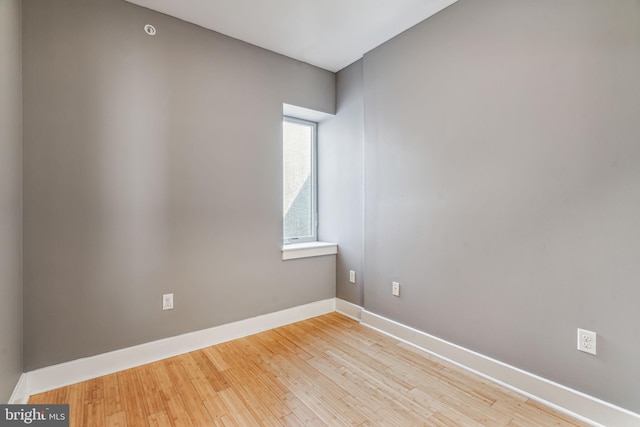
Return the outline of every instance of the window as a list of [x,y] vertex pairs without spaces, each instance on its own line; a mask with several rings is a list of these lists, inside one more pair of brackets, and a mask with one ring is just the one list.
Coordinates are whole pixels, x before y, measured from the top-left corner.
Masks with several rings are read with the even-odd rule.
[[283,120],[283,236],[284,244],[317,241],[317,200],[316,157],[317,123],[285,116]]

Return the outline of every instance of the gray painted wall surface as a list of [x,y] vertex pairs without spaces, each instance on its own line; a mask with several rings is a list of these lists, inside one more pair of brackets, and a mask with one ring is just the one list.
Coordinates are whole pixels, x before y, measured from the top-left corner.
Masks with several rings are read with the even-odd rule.
[[[364,167],[363,163],[364,151],[364,119],[362,85],[362,59],[337,73],[337,112],[335,118],[320,123],[318,132],[319,138],[318,148],[319,204],[319,240],[339,243],[339,248],[336,260],[336,291],[337,297],[363,306],[364,280],[363,240],[364,214]],[[349,282],[349,270],[356,270],[356,285]]]
[[[25,0],[23,4],[24,24],[24,134],[25,366],[28,370],[209,327],[335,296],[335,256],[282,262],[282,180],[281,123],[283,102],[331,113],[335,107],[335,75],[184,22],[117,0]],[[161,294],[175,293],[175,310],[161,312]],[[149,38],[142,29],[145,24],[156,25],[157,35]]]
[[[640,3],[636,0],[605,1],[597,0],[462,0],[364,56],[364,80],[366,155],[366,275],[365,304],[367,309],[552,380],[637,412],[640,408],[640,309],[640,83]],[[580,327],[598,332],[598,357],[576,351],[576,330]],[[401,297],[391,297],[391,280],[401,281]]]
[[22,143],[21,56],[21,4],[19,0],[1,0],[0,5],[0,402],[7,402],[15,386],[22,371],[22,220],[21,216],[22,180]]

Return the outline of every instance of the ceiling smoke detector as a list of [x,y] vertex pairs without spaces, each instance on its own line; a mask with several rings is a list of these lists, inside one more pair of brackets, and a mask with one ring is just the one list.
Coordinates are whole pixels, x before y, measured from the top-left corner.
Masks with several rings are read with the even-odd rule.
[[154,26],[148,24],[144,26],[144,30],[146,34],[152,36],[156,34],[156,30]]

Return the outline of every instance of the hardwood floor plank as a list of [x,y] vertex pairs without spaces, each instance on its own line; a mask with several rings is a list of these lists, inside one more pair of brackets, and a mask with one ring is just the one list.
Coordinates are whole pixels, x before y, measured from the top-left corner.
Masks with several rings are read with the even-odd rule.
[[83,391],[85,383],[79,383],[68,386],[67,391],[67,399],[70,406],[70,411],[69,415],[70,423],[70,427],[80,427],[83,425],[84,417],[84,403],[83,399],[84,395]]
[[308,362],[333,381],[340,383],[349,394],[347,398],[355,398],[354,404],[366,408],[370,415],[369,420],[380,423],[386,420],[396,423],[405,423],[410,421],[414,424],[432,415],[432,411],[422,407],[406,397],[400,398],[394,390],[374,378],[356,370],[352,366],[330,356],[316,357]]
[[[212,352],[206,351],[199,351],[190,353],[192,358],[200,370],[208,380],[215,392],[228,388],[229,386],[222,372],[228,369],[228,367],[225,362],[220,363],[216,361],[209,356]],[[224,370],[222,371],[217,368],[217,366],[224,366]]]
[[248,409],[244,405],[243,401],[238,397],[234,390],[228,389],[220,391],[219,394],[223,402],[230,412],[228,416],[231,419],[237,424],[243,426],[255,426],[260,425]]
[[[214,423],[224,424],[223,418],[228,417],[229,410],[224,404],[218,393],[203,370],[215,369],[210,361],[206,361],[202,363],[196,362],[203,354],[197,354],[201,352],[192,352],[178,358],[186,372],[198,396],[202,402]],[[224,376],[220,375],[220,379],[225,384],[227,384]],[[214,383],[220,384],[219,380]]]
[[292,393],[289,392],[282,396],[281,397],[294,416],[306,426],[313,426],[320,427],[327,425],[321,421],[312,410]]
[[532,399],[527,399],[526,404],[536,409],[541,414],[545,414],[554,418],[559,418],[565,422],[576,426],[580,425],[576,420],[549,407],[544,405],[543,404]]
[[82,426],[88,426],[103,427],[107,426],[106,422],[105,409],[104,399],[100,398],[91,401],[86,404],[83,412],[84,416]]
[[[282,405],[278,397],[273,395],[265,388],[260,389],[255,383],[239,383],[233,386],[233,389],[242,400],[244,405],[261,424],[266,425],[280,425],[276,420],[282,416],[286,415],[290,412],[286,406]],[[274,408],[270,404],[277,405]]]
[[211,425],[212,419],[203,404],[186,371],[180,362],[182,355],[178,357],[167,359],[164,364],[166,367],[173,386],[176,392],[179,396],[183,396],[182,401],[185,410],[189,415],[191,422],[194,427],[206,426]]
[[221,372],[228,368],[223,358],[218,346],[212,346],[201,350],[210,360],[213,364],[216,369]]
[[148,418],[151,418],[151,414],[160,414],[165,413],[166,409],[164,402],[159,392],[159,387],[152,369],[150,365],[144,365],[134,370],[135,379],[139,384],[141,388],[141,391],[144,397],[143,403],[146,414],[150,414]]
[[193,352],[187,354],[180,358],[184,368],[188,375],[192,384],[214,423],[222,423],[221,419],[228,414],[228,410],[225,406],[207,377],[196,362],[193,356],[198,357],[198,352]]
[[98,377],[85,382],[83,401],[88,401],[100,399],[104,399],[104,381],[102,377]]
[[276,419],[287,415],[291,412],[280,399],[278,395],[275,394],[261,381],[259,376],[254,376],[247,378],[243,374],[236,371],[229,370],[224,373],[235,379],[233,390],[240,396],[256,418],[261,419]]
[[166,412],[164,411],[160,411],[149,415],[148,419],[148,423],[150,427],[171,427],[172,424]]
[[169,420],[174,427],[183,426],[192,427],[191,419],[189,414],[182,403],[182,398],[174,388],[171,382],[171,379],[163,361],[159,361],[149,365],[154,375],[159,391],[164,403]]
[[[117,374],[112,374],[102,377],[104,388],[105,416],[108,417],[114,414],[124,413],[124,406],[121,397],[119,386],[118,378]],[[67,390],[63,388],[59,390]]]
[[416,348],[379,333],[337,313],[325,315],[157,362],[32,396],[29,403],[69,403],[71,426],[111,427],[180,426],[397,426],[474,427],[478,426],[511,427],[562,426],[579,427],[585,424]]
[[439,412],[437,412],[427,420],[429,425],[445,427],[458,427],[462,426],[469,427],[482,427],[483,425],[476,421],[456,412],[450,412],[449,416]]
[[[305,367],[306,365],[301,363],[297,364],[284,358],[280,358],[278,365],[282,370],[279,379],[290,389],[292,393],[314,412],[321,421],[329,425],[357,425],[365,421],[368,415],[359,407],[350,405],[345,399],[348,393],[337,384],[320,374],[310,375],[311,369]],[[296,371],[295,375],[289,374]]]
[[282,417],[279,419],[280,423],[281,426],[290,427],[305,427],[305,424],[296,417],[295,414],[291,413],[286,416]]
[[126,415],[128,425],[141,427],[148,426],[148,415],[145,409],[144,399],[145,397],[142,391],[142,386],[137,380],[135,368],[120,372],[117,374],[120,392]]
[[106,422],[107,426],[112,427],[129,427],[127,423],[127,419],[126,415],[124,411],[115,413],[111,414],[106,417]]

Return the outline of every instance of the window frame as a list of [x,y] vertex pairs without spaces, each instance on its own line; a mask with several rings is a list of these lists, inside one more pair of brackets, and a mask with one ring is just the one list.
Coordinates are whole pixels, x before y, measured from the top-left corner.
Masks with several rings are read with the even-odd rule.
[[[317,158],[318,124],[317,122],[287,115],[283,115],[282,120],[283,131],[281,141],[283,163],[282,168],[282,237],[284,246],[293,244],[313,242],[318,242],[318,199]],[[285,171],[284,132],[284,126],[285,122],[301,124],[311,126],[311,207],[312,235],[301,237],[287,237],[284,235],[285,231],[285,220],[286,212],[284,212]]]

